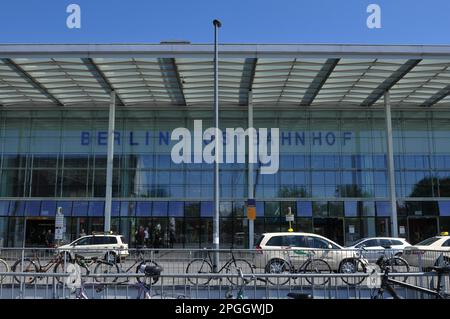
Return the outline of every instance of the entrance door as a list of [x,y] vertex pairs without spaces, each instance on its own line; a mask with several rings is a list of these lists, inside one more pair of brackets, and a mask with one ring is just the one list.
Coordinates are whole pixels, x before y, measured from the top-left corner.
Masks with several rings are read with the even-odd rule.
[[31,247],[42,247],[46,246],[46,234],[50,229],[54,236],[55,226],[55,220],[47,218],[26,218],[26,246]]
[[325,237],[330,239],[335,242],[342,245],[344,244],[344,232],[343,219],[337,218],[314,218],[314,233]]
[[438,222],[437,218],[433,217],[425,218],[427,217],[408,217],[408,226],[409,242],[412,244],[416,244],[421,241],[430,237],[434,236],[438,234]]

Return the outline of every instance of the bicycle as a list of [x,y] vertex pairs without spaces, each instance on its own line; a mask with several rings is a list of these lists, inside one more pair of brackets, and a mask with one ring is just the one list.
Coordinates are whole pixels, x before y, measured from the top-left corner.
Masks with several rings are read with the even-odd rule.
[[384,299],[384,293],[386,292],[394,299],[402,299],[396,291],[394,287],[395,285],[423,293],[436,298],[437,299],[450,299],[450,295],[442,291],[442,278],[444,274],[450,273],[450,267],[446,266],[445,267],[439,266],[431,267],[438,275],[438,280],[437,284],[436,289],[430,289],[418,286],[401,281],[389,278],[390,267],[388,265],[384,271],[380,287],[377,289],[372,291],[371,295],[371,299]]
[[[158,299],[154,297],[159,297],[159,299],[185,299],[185,295],[180,295],[175,298],[171,297],[167,295],[159,294],[153,294],[152,292],[154,283],[156,283],[159,279],[160,275],[163,270],[163,268],[157,265],[146,265],[142,265],[137,268],[137,273],[144,273],[145,275],[144,280],[139,280],[136,286],[138,289],[138,293],[136,299]],[[147,285],[146,281],[147,278],[151,278],[151,282]]]
[[[20,272],[41,273],[45,273],[53,267],[53,272],[58,274],[59,266],[60,264],[64,265],[64,263],[67,258],[65,254],[58,253],[53,256],[51,260],[44,265],[41,264],[41,259],[34,253],[34,257],[20,258],[15,262],[11,268],[13,272]],[[26,284],[30,284],[34,282],[37,278],[42,280],[42,276],[25,276],[24,280]],[[14,275],[14,279],[19,283],[21,282],[20,277]],[[56,280],[61,284],[61,280],[57,275]]]
[[[318,258],[314,258],[316,252],[312,251],[308,251],[306,254],[307,258],[296,270],[295,266],[291,260],[290,249],[286,253],[288,257],[288,260],[282,259],[274,259],[268,262],[265,268],[265,273],[269,273],[280,274],[285,273],[289,274],[302,273],[326,273],[331,274],[332,272],[330,265],[324,259]],[[267,281],[274,285],[283,285],[287,283],[290,279],[287,275],[285,279],[277,277],[273,278],[267,277]],[[321,278],[315,279],[312,277],[306,277],[307,282],[312,285],[326,285],[329,281],[330,278],[325,278],[323,282],[318,284],[317,282]],[[299,254],[303,255],[304,251],[293,250],[294,254]],[[297,277],[293,277],[294,281]]]
[[[122,262],[118,263],[121,266],[118,266],[118,272],[121,273],[127,273],[131,271],[129,270],[135,269],[136,274],[137,273],[141,272],[140,271],[141,266],[145,265],[161,267],[156,262],[151,259],[145,259],[144,257],[144,253],[140,251],[138,251],[137,255],[133,263],[128,268],[124,269],[122,265],[124,264]],[[136,278],[137,282],[141,282],[142,277],[138,276],[136,276]],[[160,276],[156,276],[153,283],[154,284],[158,281],[159,277]],[[126,282],[130,279],[126,278],[125,281]]]
[[[203,258],[198,258],[193,260],[187,265],[186,270],[186,274],[204,274],[213,273],[213,263],[211,255],[209,250],[206,250],[207,256]],[[226,270],[226,273],[237,273],[237,269],[244,269],[246,273],[254,273],[253,266],[249,262],[244,259],[239,258],[235,258],[234,253],[230,249],[231,257],[217,272],[218,273],[223,272],[221,271]],[[212,279],[212,277],[192,278],[188,276],[188,280],[191,284],[198,285],[207,285]],[[228,277],[227,276],[227,280],[233,285],[237,285],[237,279]]]
[[[237,293],[235,299],[245,299],[245,292],[244,294],[245,286],[247,285],[252,281],[258,279],[252,273],[250,280],[245,279],[242,270],[238,267],[237,271],[241,280],[241,284]],[[226,300],[227,299],[234,299],[233,292],[233,285],[231,285],[227,291],[225,295]]]
[[[366,274],[368,270],[370,263],[364,256],[365,247],[361,247],[356,254],[356,257],[346,259],[341,262],[338,271],[341,273],[347,274],[362,273]],[[390,266],[393,272],[409,272],[410,268],[408,263],[401,257],[396,255],[388,257],[385,249],[383,255],[376,261],[376,265],[383,271],[386,267]],[[345,277],[341,277],[342,281],[348,285],[352,286],[359,285],[366,279],[366,275],[359,277],[360,276]],[[407,277],[408,276],[404,276],[403,281],[406,281]]]
[[[5,260],[1,259],[0,260],[0,273],[6,273],[10,271],[9,265],[8,264]],[[0,278],[0,282],[1,284],[6,276],[6,275],[1,275]]]

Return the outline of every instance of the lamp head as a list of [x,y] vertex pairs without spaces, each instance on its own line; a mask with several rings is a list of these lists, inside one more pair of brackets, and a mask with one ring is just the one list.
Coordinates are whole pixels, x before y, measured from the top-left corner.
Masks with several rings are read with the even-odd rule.
[[216,27],[220,28],[222,25],[222,24],[219,20],[215,19],[214,21],[213,19],[213,25]]

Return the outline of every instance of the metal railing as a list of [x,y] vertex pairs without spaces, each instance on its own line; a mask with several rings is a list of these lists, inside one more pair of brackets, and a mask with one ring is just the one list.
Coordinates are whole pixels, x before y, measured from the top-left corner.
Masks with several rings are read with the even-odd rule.
[[[159,280],[155,284],[143,274],[133,274],[145,281],[150,293],[151,298],[164,299],[235,299],[239,295],[245,299],[286,299],[289,292],[297,292],[311,295],[315,299],[369,299],[376,288],[368,287],[366,280],[357,285],[342,285],[341,281],[343,276],[348,279],[363,275],[357,274],[268,274],[261,273],[255,274],[181,274],[161,273]],[[56,277],[67,278],[69,274],[47,273],[40,274],[20,273],[0,273],[0,276],[16,276],[21,277],[38,276],[40,280],[36,280],[31,285],[23,282],[0,283],[0,299],[76,299],[76,290],[68,287],[65,281],[59,283]],[[137,299],[140,287],[138,283],[129,281],[130,274],[83,275],[83,289],[89,299]],[[401,278],[408,277],[407,282],[413,285],[431,289],[435,289],[436,281],[436,273],[400,273],[389,275],[390,278]],[[411,289],[398,287],[397,291],[403,298],[412,299],[421,299],[430,297]],[[288,284],[282,285],[268,284],[268,279],[284,281],[288,278]],[[207,284],[192,284],[192,281],[204,282],[204,278],[209,280]],[[445,289],[447,292],[449,279],[447,275],[445,279]],[[102,279],[97,282],[88,279]],[[235,284],[229,283],[232,278]],[[113,278],[120,278],[113,282]]]
[[[414,251],[409,254],[386,250],[379,251],[339,249],[308,249],[289,248],[274,250],[239,250],[219,249],[220,258],[218,268],[221,272],[213,273],[213,253],[217,250],[205,249],[132,249],[124,251],[102,250],[77,251],[86,258],[82,265],[83,281],[93,297],[122,298],[133,298],[131,293],[142,274],[138,274],[138,268],[142,263],[159,265],[164,269],[158,282],[154,284],[155,288],[162,292],[169,290],[180,295],[185,295],[191,298],[223,298],[221,291],[238,286],[237,267],[247,276],[257,278],[246,285],[245,291],[254,291],[252,298],[284,298],[286,291],[296,290],[305,291],[321,298],[359,298],[367,295],[367,288],[364,284],[369,267],[375,267],[377,272],[383,271],[375,263],[380,256],[392,257],[398,254],[407,264],[392,264],[396,272],[390,276],[406,278],[412,284],[424,287],[428,286],[434,274],[427,271],[438,262],[448,263],[450,256],[449,251]],[[71,294],[64,283],[66,267],[70,262],[74,262],[74,253],[62,252],[56,249],[37,248],[1,248],[0,257],[5,263],[0,263],[0,298],[27,298],[30,294],[37,298],[70,298]],[[96,290],[102,284],[106,289]],[[308,266],[308,261],[313,261],[312,266]]]

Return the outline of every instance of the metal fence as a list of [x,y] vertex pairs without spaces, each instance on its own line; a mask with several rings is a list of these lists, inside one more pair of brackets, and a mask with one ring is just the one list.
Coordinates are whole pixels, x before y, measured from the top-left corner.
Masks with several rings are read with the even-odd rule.
[[[348,279],[362,275],[352,274],[282,274],[243,274],[241,278],[238,274],[163,274],[156,283],[152,283],[143,274],[135,275],[147,280],[146,284],[150,298],[155,299],[235,299],[239,297],[245,299],[286,299],[290,292],[302,293],[309,295],[314,299],[370,299],[373,295],[377,288],[370,288],[365,281],[357,285],[341,285],[342,275]],[[76,291],[82,289],[85,295],[89,299],[133,299],[145,297],[140,292],[141,286],[135,282],[134,283],[127,281],[129,274],[108,274],[83,276],[82,288],[78,289],[70,289],[63,280],[62,284],[55,280],[57,276],[67,278],[68,274],[59,274],[45,273],[39,275],[39,279],[32,284],[18,283],[0,283],[0,299],[75,299],[80,294]],[[407,275],[409,284],[432,289],[436,289],[436,273],[399,273],[389,277],[402,280]],[[411,299],[426,299],[431,297],[412,289],[397,287],[397,293],[404,298]],[[0,276],[15,276],[24,277],[31,275],[28,273],[0,273]],[[285,281],[289,284],[279,285],[268,284],[267,279]],[[447,292],[449,286],[447,277],[444,286]],[[192,284],[192,281],[199,281],[203,284]],[[112,282],[111,279],[119,277],[117,281]],[[102,279],[98,282],[88,279]],[[235,284],[231,284],[230,280],[234,280]]]
[[[200,249],[144,249],[123,251],[99,250],[77,251],[86,258],[79,262],[73,253],[69,254],[53,249],[29,249],[1,248],[0,258],[4,263],[0,262],[0,298],[73,298],[77,296],[66,286],[67,266],[71,262],[81,264],[83,286],[89,298],[115,298],[119,299],[136,298],[141,286],[138,279],[145,276],[138,271],[141,264],[158,264],[163,270],[157,282],[149,281],[153,298],[216,298],[220,299],[241,294],[248,298],[285,298],[289,292],[296,291],[309,294],[314,298],[336,299],[369,298],[372,290],[366,285],[369,268],[381,273],[382,269],[375,263],[381,255],[392,261],[399,252],[386,250],[378,251],[317,249],[245,250],[219,250],[220,260],[217,273],[213,273],[213,254],[216,250]],[[400,257],[406,263],[390,262],[393,270],[390,276],[403,279],[413,285],[430,288],[435,284],[435,273],[429,271],[431,267],[438,263],[448,263],[450,252],[440,251],[414,251],[410,254],[403,253]],[[403,288],[399,288],[399,293],[406,298],[426,298],[423,294]],[[445,287],[449,288],[447,275],[444,281]],[[246,281],[238,275],[239,270],[243,273]]]

